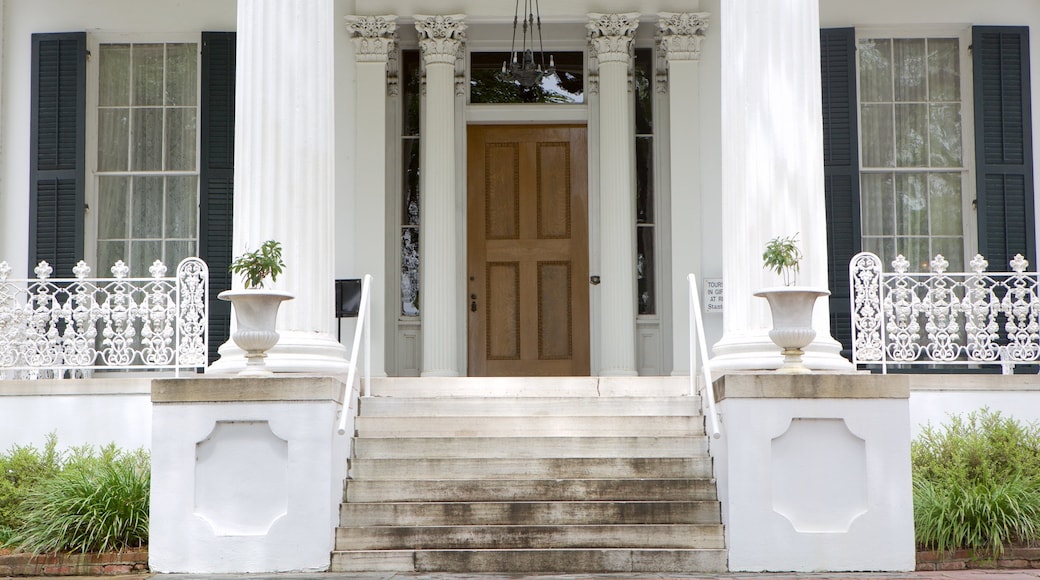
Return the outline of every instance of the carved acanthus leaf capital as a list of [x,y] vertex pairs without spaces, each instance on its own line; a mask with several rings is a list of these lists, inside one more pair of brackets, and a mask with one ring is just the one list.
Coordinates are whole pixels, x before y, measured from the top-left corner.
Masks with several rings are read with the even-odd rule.
[[398,38],[396,21],[397,15],[365,16],[347,15],[345,19],[347,28],[350,33],[355,46],[356,59],[360,62],[386,62],[390,53],[395,50]]
[[456,59],[461,53],[466,37],[467,24],[463,21],[466,15],[457,14],[453,15],[439,15],[433,16],[415,15],[415,25],[418,33],[420,47],[424,60],[428,64],[432,63],[455,64]]
[[599,62],[629,62],[635,33],[638,23],[639,13],[604,14],[594,13],[588,13],[589,20],[586,25],[589,42]]
[[658,29],[661,47],[666,54],[669,61],[676,60],[699,60],[702,42],[706,35],[710,13],[674,13],[664,12],[659,14]]

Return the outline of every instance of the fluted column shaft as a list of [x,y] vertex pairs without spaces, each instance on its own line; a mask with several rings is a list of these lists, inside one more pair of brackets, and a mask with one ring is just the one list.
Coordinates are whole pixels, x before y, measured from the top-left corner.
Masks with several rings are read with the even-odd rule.
[[459,308],[458,277],[459,260],[456,250],[456,165],[455,64],[464,44],[466,27],[462,15],[436,16],[417,16],[415,22],[426,73],[426,84],[421,144],[422,173],[421,178],[421,231],[420,242],[422,250],[421,275],[422,352],[421,376],[459,376],[458,321]]
[[355,253],[355,262],[358,274],[373,274],[371,310],[371,323],[373,349],[371,355],[372,375],[385,376],[385,347],[387,330],[392,321],[387,312],[385,271],[387,258],[386,246],[387,202],[386,198],[387,158],[386,108],[387,98],[387,66],[390,53],[396,49],[397,43],[396,15],[380,16],[348,16],[346,26],[352,37],[355,49],[356,77],[355,141],[358,145],[355,155],[354,194],[354,226],[358,243]]
[[668,68],[670,161],[671,207],[669,212],[671,223],[671,256],[673,355],[673,374],[689,374],[691,369],[689,352],[690,338],[688,287],[687,275],[694,272],[699,282],[702,276],[701,259],[703,232],[701,224],[700,95],[700,46],[707,32],[709,15],[705,13],[660,13],[658,25],[661,50],[665,53]]
[[632,43],[638,22],[638,14],[589,14],[588,30],[591,47],[598,62],[599,92],[599,156],[601,312],[600,375],[636,375],[636,297],[637,291],[635,275],[636,251],[635,224],[633,107],[629,91],[629,72],[631,68]]
[[[779,349],[766,336],[772,322],[765,300],[752,296],[759,288],[782,284],[775,274],[761,267],[761,256],[766,242],[773,237],[797,235],[804,254],[798,281],[799,285],[827,288],[826,228],[822,142],[822,113],[819,38],[819,0],[791,0],[783,3],[758,0],[734,0],[722,4],[720,40],[722,49],[722,159],[724,318],[724,336],[714,347],[713,367],[721,369],[751,369],[776,368],[780,363]],[[840,345],[830,336],[827,301],[816,301],[813,324],[818,336],[806,349],[805,364],[814,369],[852,369],[851,364],[840,356]]]
[[[339,373],[346,371],[346,351],[335,339],[333,237],[334,176],[333,91],[333,0],[239,0],[237,7],[237,41],[234,226],[233,249],[236,255],[259,246],[268,238],[282,242],[286,268],[273,287],[295,294],[296,299],[283,304],[278,317],[279,344],[269,352],[267,367],[274,371]],[[216,371],[235,370],[237,349],[230,343],[221,349],[223,359],[214,365]]]

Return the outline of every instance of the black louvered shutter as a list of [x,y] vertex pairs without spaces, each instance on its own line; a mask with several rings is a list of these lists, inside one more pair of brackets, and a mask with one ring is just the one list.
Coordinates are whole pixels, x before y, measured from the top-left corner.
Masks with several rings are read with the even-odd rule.
[[849,261],[861,248],[856,76],[855,49],[855,32],[853,28],[821,29],[821,51],[825,191],[827,235],[830,324],[831,335],[842,344],[842,354],[851,360],[851,315],[849,277]]
[[231,288],[231,276],[228,269],[232,258],[235,108],[235,84],[236,38],[234,32],[204,32],[202,36],[201,107],[200,139],[201,143],[200,168],[200,209],[199,254],[208,264],[210,271],[209,359],[212,363],[217,357],[217,348],[230,338],[231,303],[216,299],[217,293]]
[[1030,100],[1029,43],[1027,27],[1003,27],[982,26],[973,28],[972,51],[974,74],[977,188],[976,193],[980,251],[995,270],[1006,271],[1011,258],[1020,253],[1026,256],[1032,267],[1036,267],[1035,243]]
[[30,169],[29,276],[34,277],[32,271],[41,260],[46,260],[54,269],[54,277],[71,277],[74,265],[84,257],[85,155],[86,33],[56,33],[32,35]]

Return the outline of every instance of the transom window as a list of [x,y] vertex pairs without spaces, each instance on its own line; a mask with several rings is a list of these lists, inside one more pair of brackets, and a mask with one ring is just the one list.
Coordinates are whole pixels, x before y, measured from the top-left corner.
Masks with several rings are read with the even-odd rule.
[[863,249],[877,253],[887,264],[898,254],[904,254],[912,265],[926,271],[930,258],[940,253],[950,261],[950,271],[964,271],[964,255],[969,251],[965,233],[973,216],[965,211],[966,189],[971,188],[964,157],[961,39],[956,37],[912,38],[869,37],[858,40],[862,240]]
[[133,43],[101,44],[98,49],[96,185],[97,207],[97,260],[99,271],[104,272],[118,259],[130,264],[132,276],[148,276],[148,266],[158,258],[169,266],[197,253],[198,225],[198,44],[194,42],[175,43]]

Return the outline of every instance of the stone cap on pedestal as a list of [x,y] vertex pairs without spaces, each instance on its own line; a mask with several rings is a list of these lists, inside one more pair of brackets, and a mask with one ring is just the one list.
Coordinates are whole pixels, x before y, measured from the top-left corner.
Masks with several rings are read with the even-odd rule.
[[716,400],[720,402],[726,399],[759,399],[763,398],[780,399],[909,399],[909,380],[908,375],[886,375],[862,373],[815,373],[796,375],[773,373],[732,373],[715,380],[713,384]]
[[151,398],[153,403],[257,402],[290,401],[322,401],[343,402],[343,382],[333,377],[312,375],[261,377],[222,377],[157,379],[152,381]]

